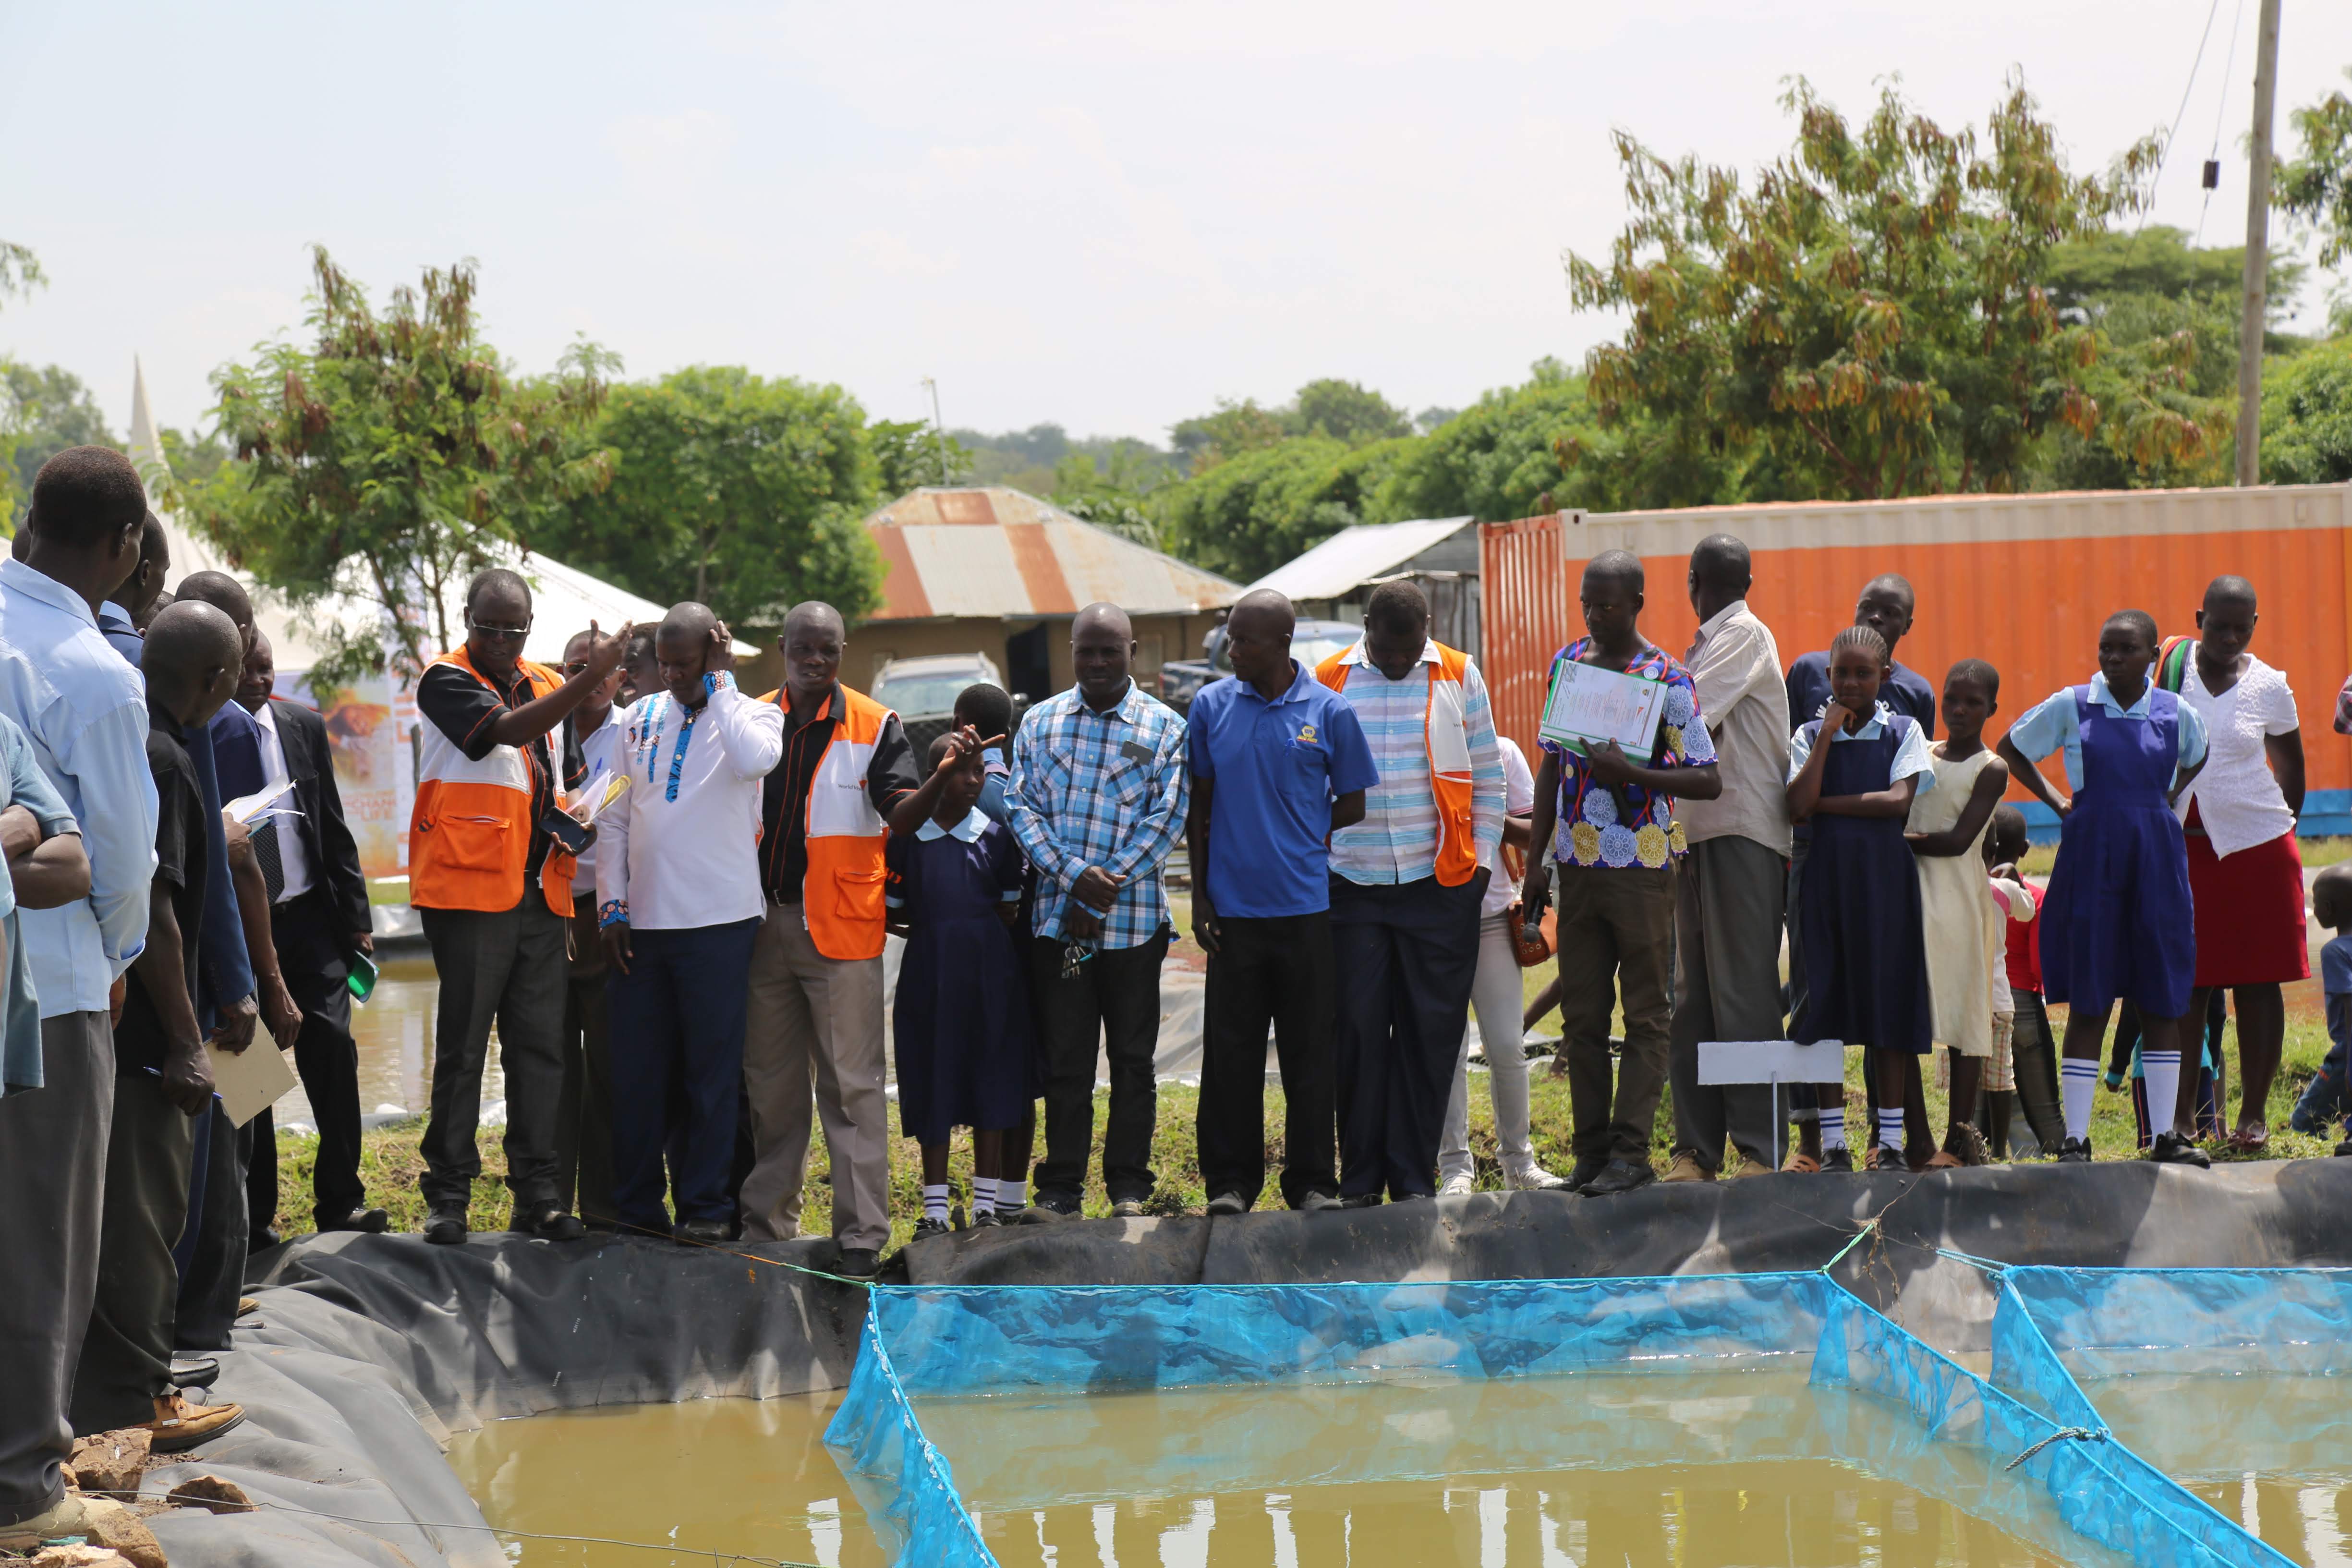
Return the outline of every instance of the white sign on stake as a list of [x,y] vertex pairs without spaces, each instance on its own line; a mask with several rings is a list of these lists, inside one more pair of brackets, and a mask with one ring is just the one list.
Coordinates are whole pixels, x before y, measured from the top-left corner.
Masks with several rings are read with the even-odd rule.
[[1832,1040],[1804,1045],[1786,1039],[1747,1042],[1700,1042],[1697,1047],[1698,1083],[1712,1086],[1769,1084],[1773,1091],[1775,1170],[1782,1165],[1786,1120],[1780,1093],[1780,1085],[1843,1083],[1844,1075],[1844,1045]]

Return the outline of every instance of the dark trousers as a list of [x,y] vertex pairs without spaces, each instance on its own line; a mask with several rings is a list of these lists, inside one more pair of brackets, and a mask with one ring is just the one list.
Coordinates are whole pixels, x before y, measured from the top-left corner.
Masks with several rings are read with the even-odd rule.
[[1688,1152],[1708,1171],[1721,1168],[1726,1142],[1769,1169],[1778,1160],[1775,1114],[1769,1085],[1701,1085],[1697,1048],[1703,1041],[1772,1041],[1783,1037],[1778,954],[1785,889],[1784,862],[1776,849],[1745,837],[1727,835],[1693,844],[1678,873],[1675,899],[1676,990],[1671,1026],[1669,1071],[1678,1152]]
[[499,1037],[508,1110],[503,1144],[515,1205],[521,1210],[556,1204],[555,1127],[562,1084],[562,1038],[566,920],[549,909],[538,888],[529,887],[516,908],[498,912],[421,909],[419,912],[439,980],[429,1121],[420,1148],[428,1167],[419,1187],[430,1207],[465,1209],[481,1164],[476,1142],[483,1073],[493,1023]]
[[1219,950],[1210,956],[1204,1002],[1203,1058],[1196,1124],[1197,1144],[1205,1189],[1211,1197],[1233,1192],[1253,1205],[1265,1183],[1264,1078],[1268,1028],[1273,1028],[1286,1103],[1285,1164],[1280,1185],[1285,1201],[1296,1208],[1311,1193],[1337,1194],[1333,1022],[1335,1007],[1332,938],[1328,910],[1301,915],[1266,918],[1222,917]]
[[2054,1156],[2064,1138],[2064,1123],[2058,1069],[2058,1047],[2040,993],[2020,990],[2013,993],[2012,1070],[2019,1103],[2041,1153]]
[[[1561,1027],[1570,1085],[1574,1152],[1579,1159],[1612,1158],[1638,1163],[1646,1161],[1665,1077],[1669,1050],[1676,873],[1674,868],[1560,866],[1557,868],[1556,944],[1559,955]],[[1613,1078],[1609,1028],[1621,987],[1625,1031],[1622,1060]]]
[[666,1192],[674,1200],[677,1221],[733,1221],[730,1184],[740,1111],[744,1035],[752,945],[761,921],[756,917],[723,925],[676,930],[632,930],[629,972],[608,971],[609,1057],[612,1074],[614,1202],[620,1222],[634,1228],[667,1232]]
[[[322,889],[316,888],[272,908],[272,941],[287,986],[303,1018],[292,1056],[318,1133],[312,1184],[315,1219],[321,1226],[343,1219],[364,1204],[364,1190],[360,1175],[361,1111],[345,946],[351,933],[337,931],[337,914]],[[256,1236],[275,1223],[278,1200],[278,1171],[274,1116],[265,1108],[251,1124],[253,1151],[247,1175],[249,1227]]]
[[1363,886],[1335,876],[1330,881],[1330,920],[1337,1010],[1335,1050],[1342,1195],[1387,1194],[1395,1198],[1434,1194],[1439,1144],[1477,966],[1480,904],[1475,880],[1444,888],[1433,876],[1409,883]]
[[66,1014],[41,1020],[45,1087],[0,1099],[0,1265],[7,1279],[0,1288],[0,1523],[13,1524],[51,1508],[64,1493],[60,1468],[70,1452],[69,1396],[96,1292],[105,1178],[116,1079],[108,1016],[101,1011]]
[[[175,1254],[181,1268],[174,1336],[180,1349],[205,1352],[226,1349],[242,1287],[248,1244],[247,1176],[253,1148],[254,1122],[242,1129],[233,1126],[216,1098],[205,1114],[195,1140],[187,1222]],[[267,1034],[259,1031],[248,1049],[274,1049]]]
[[[571,1207],[590,1224],[609,1225],[618,1220],[613,1194],[613,1104],[605,976],[601,969],[583,978],[576,969],[567,983],[564,1030],[564,1077],[557,1126],[558,1202]],[[595,942],[593,925],[587,929],[586,941]]]
[[1149,1163],[1156,1121],[1155,1058],[1161,1014],[1160,978],[1169,937],[1165,929],[1139,946],[1095,952],[1066,980],[1061,972],[1065,944],[1059,941],[1028,942],[1031,989],[1045,1072],[1046,1156],[1036,1171],[1037,1190],[1077,1197],[1084,1185],[1092,1143],[1095,1071],[1098,1048],[1108,1058],[1110,1094],[1103,1161],[1105,1184],[1111,1201],[1148,1198],[1157,1180]]
[[117,1077],[108,1153],[96,1295],[73,1385],[70,1417],[76,1434],[88,1435],[150,1421],[153,1398],[169,1391],[179,1283],[171,1251],[187,1215],[195,1122],[167,1098],[161,1076],[138,1071]]

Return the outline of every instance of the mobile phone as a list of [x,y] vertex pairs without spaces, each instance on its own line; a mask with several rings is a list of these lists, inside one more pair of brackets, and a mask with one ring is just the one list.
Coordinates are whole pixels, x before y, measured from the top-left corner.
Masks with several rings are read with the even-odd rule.
[[566,852],[577,856],[587,848],[593,837],[593,826],[582,824],[566,813],[555,810],[541,817],[542,825]]

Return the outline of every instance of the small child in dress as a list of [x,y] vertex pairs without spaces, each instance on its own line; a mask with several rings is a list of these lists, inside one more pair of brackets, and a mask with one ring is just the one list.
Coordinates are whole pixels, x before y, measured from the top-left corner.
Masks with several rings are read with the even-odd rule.
[[[1011,738],[1015,731],[1013,700],[1005,690],[992,683],[978,682],[965,688],[957,697],[952,709],[954,726],[971,725],[982,738],[1005,736],[1003,742],[982,751],[983,782],[976,807],[993,822],[1010,826],[1006,791],[1009,785]],[[1003,1140],[994,1212],[1000,1223],[1014,1223],[1027,1204],[1028,1177],[1035,1134],[1035,1100],[1042,1089],[1041,1064],[1033,1068],[1028,1099],[1021,1121],[1006,1130]],[[1014,927],[1016,950],[1024,946],[1032,929],[1035,879],[1034,868],[1026,869]]]
[[[934,816],[911,837],[892,836],[886,848],[891,930],[906,937],[893,1016],[901,1131],[921,1145],[923,1214],[914,1231],[917,1239],[949,1230],[949,1144],[954,1126],[973,1129],[972,1215],[974,1226],[994,1226],[1003,1133],[1024,1120],[1029,1097],[1033,1036],[1024,969],[1012,933],[1025,866],[1010,829],[977,809],[984,774],[976,752],[949,773]],[[937,771],[950,740],[943,735],[930,747],[929,766]]]
[[[2004,931],[2031,926],[2039,911],[2041,892],[2024,881],[2013,862],[2001,854],[2004,838],[1997,824],[1984,836],[1982,856],[1986,864],[1992,1016],[1992,1052],[1985,1066],[1985,1093],[1979,1120],[1990,1159],[2006,1160],[2011,1110],[2016,1098],[2012,1047],[2016,1006]],[[2016,842],[2021,855],[2025,839],[2020,813]]]
[[[1916,795],[1935,786],[1935,773],[1924,730],[1877,700],[1892,661],[1884,637],[1867,626],[1840,631],[1830,647],[1831,701],[1794,735],[1788,799],[1792,821],[1815,823],[1799,908],[1809,993],[1794,1037],[1801,1044],[1834,1039],[1875,1051],[1873,1108],[1887,1157],[1906,1142],[1905,1102],[1919,1078],[1918,1060],[1933,1049],[1934,1023],[1928,989],[1920,879],[1904,828]],[[1841,1085],[1821,1087],[1822,1169],[1848,1171]],[[1931,1131],[1923,1120],[1913,1143],[1923,1164]]]
[[1928,1169],[1982,1164],[1986,1158],[1985,1143],[1974,1125],[1985,1066],[1994,1052],[1993,992],[1987,982],[2005,949],[1999,910],[1986,887],[1983,849],[1992,815],[2008,785],[2008,769],[1982,740],[1983,726],[1998,710],[1999,674],[1988,662],[1971,658],[1952,666],[1942,690],[1947,740],[1930,746],[1936,788],[1922,791],[1912,802],[1905,835],[1916,857],[1924,917],[1935,1038],[1948,1048],[1950,1071],[1948,1130],[1941,1149],[1927,1161]]
[[[2163,1125],[2148,1153],[2151,1160],[2205,1168],[2210,1162],[2192,1139],[2194,1075],[2182,1088],[2181,1056],[2194,969],[2194,938],[2186,844],[2170,803],[2202,764],[2207,751],[2204,726],[2194,708],[2149,680],[2160,637],[2153,616],[2128,609],[2109,616],[2098,640],[2099,672],[2086,684],[2060,690],[2031,710],[2003,736],[1998,749],[2015,776],[2063,819],[2061,847],[2045,905],[2041,955],[2047,1000],[2070,1005],[2061,1067],[2065,1135],[2060,1163],[2091,1161],[2090,1126],[2107,1021],[2118,998],[2134,1001],[2141,1013],[2148,1093]],[[2032,760],[2063,750],[2071,799],[2051,784]]]
[[[2035,1155],[2055,1153],[2064,1136],[2055,1046],[2043,1004],[2039,951],[2041,923],[2013,914],[2008,923],[2005,969],[2014,1009],[2009,1052],[2014,1097],[2011,1110],[2023,1111],[2028,1144],[2017,1152]],[[2017,865],[2029,851],[2028,827],[2021,809],[2005,803],[1995,811],[1988,852],[2000,863]],[[2045,900],[2043,888],[2021,878],[2037,917]]]
[[2318,922],[2337,933],[2322,948],[2321,963],[2326,1025],[2332,1044],[2319,1069],[2300,1098],[2289,1121],[2296,1131],[2320,1133],[2339,1118],[2347,1120],[2345,1139],[2335,1149],[2336,1156],[2352,1156],[2352,863],[2337,863],[2317,873],[2312,890],[2314,914]]
[[1009,760],[1013,724],[1013,702],[1008,693],[992,683],[981,682],[967,687],[957,696],[952,709],[954,727],[971,725],[981,737],[1003,737],[1003,742],[983,751],[983,784],[977,806],[994,822],[1008,823],[1009,815],[1004,797],[1010,776]]

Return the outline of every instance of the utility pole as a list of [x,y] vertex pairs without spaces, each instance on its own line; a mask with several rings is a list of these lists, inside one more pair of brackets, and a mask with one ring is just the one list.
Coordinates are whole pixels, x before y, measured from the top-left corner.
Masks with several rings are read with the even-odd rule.
[[[940,416],[939,398],[935,378],[924,377],[920,384],[929,391],[933,407],[934,418],[935,455],[938,466],[938,482],[942,489],[950,483],[943,424]],[[2268,0],[2274,12],[2276,0]]]
[[2280,26],[2280,0],[2261,0],[2253,112],[2252,130],[2239,371],[2239,413],[2236,441],[2236,484],[2245,488],[2259,483],[2260,408],[2267,263],[2267,220],[2271,201],[2273,119]]

